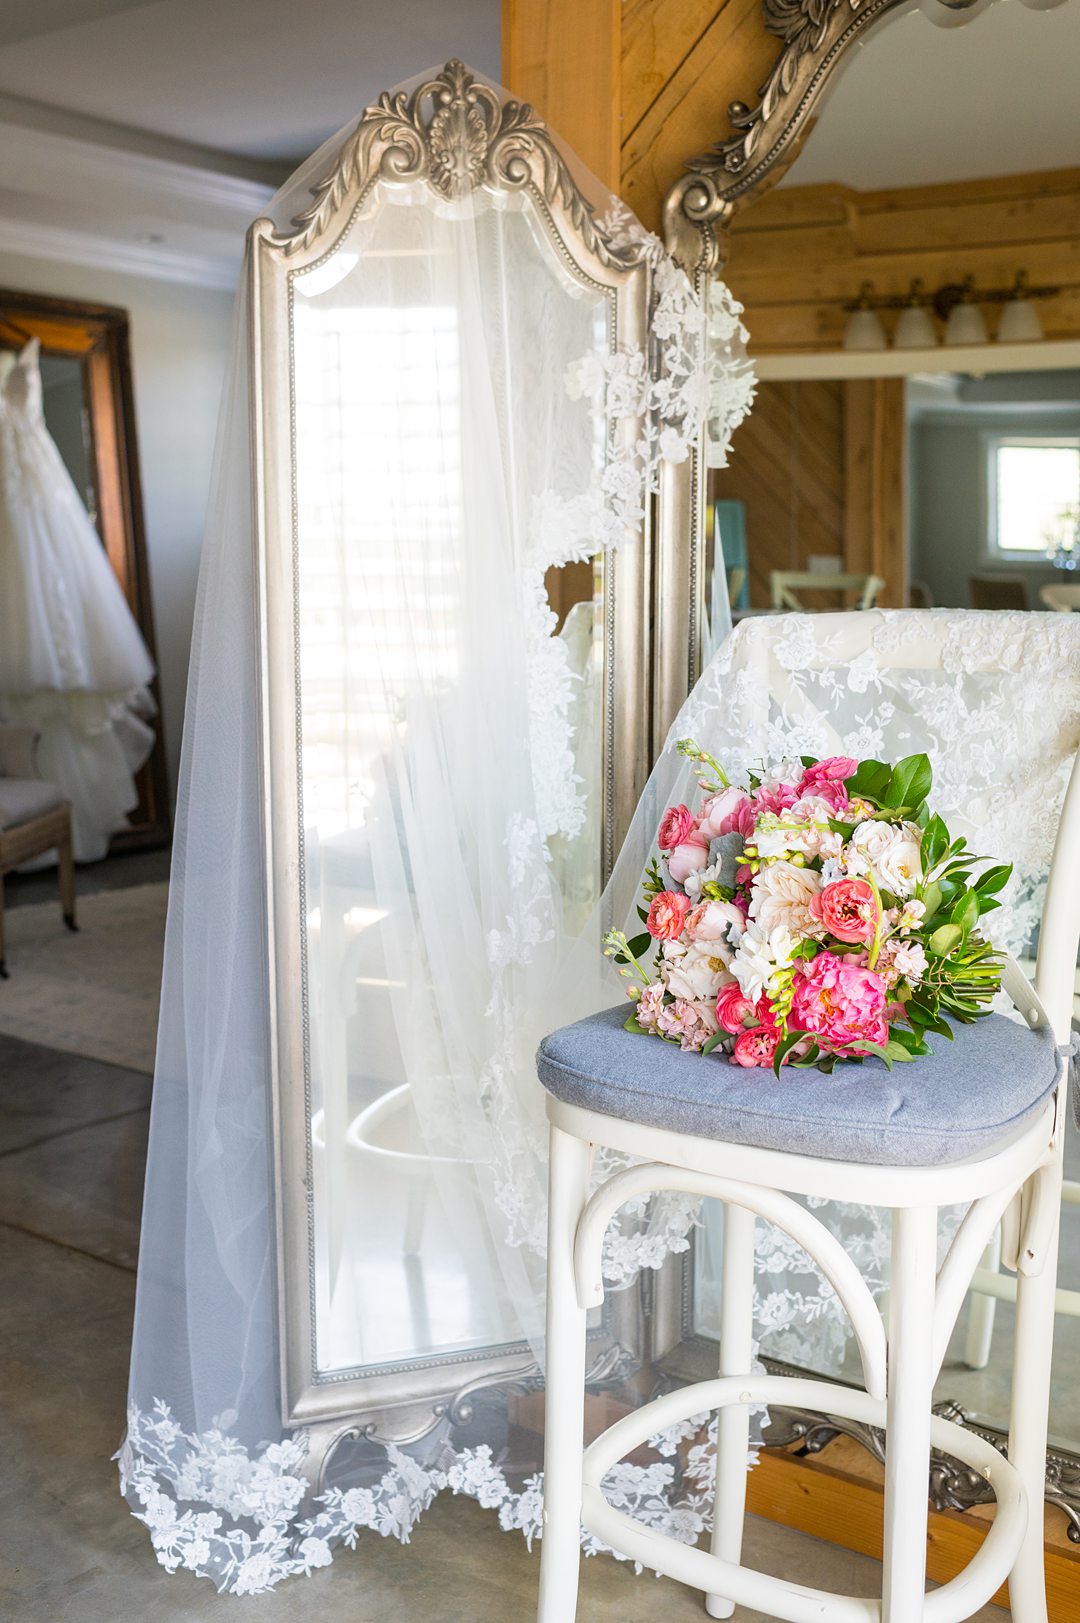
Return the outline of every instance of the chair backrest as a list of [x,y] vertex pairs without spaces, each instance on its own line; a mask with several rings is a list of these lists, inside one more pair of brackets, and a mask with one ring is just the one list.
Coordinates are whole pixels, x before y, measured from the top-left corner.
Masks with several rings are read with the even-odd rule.
[[965,834],[974,851],[1016,865],[1000,911],[986,916],[993,939],[1020,955],[1027,950],[1040,920],[1056,841],[1057,851],[1044,928],[1049,956],[1039,970],[1052,1018],[1067,1029],[1080,920],[1080,787],[1073,781],[1063,816],[1066,788],[1080,741],[1080,617],[962,610],[876,611],[761,617],[741,621],[709,666],[675,725],[734,768],[752,767],[787,756],[846,754],[890,760],[925,750],[935,771],[931,801],[955,834]]
[[1075,584],[1058,584],[1041,587],[1039,595],[1041,601],[1046,608],[1058,612],[1067,612],[1080,611],[1080,583]]
[[773,571],[770,575],[771,604],[774,609],[786,608],[799,612],[807,612],[807,604],[797,595],[800,590],[840,594],[851,593],[853,597],[853,608],[860,610],[872,608],[880,591],[885,584],[882,578],[873,574],[815,571]]
[[34,728],[14,725],[0,725],[0,777],[15,779],[32,779],[37,777],[36,752],[39,735]]

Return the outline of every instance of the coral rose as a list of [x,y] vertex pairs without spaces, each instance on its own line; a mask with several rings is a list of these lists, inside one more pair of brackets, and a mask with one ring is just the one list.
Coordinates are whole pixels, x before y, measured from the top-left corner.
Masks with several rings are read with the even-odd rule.
[[799,965],[794,978],[791,1023],[796,1028],[813,1033],[831,1048],[859,1053],[861,1044],[871,1043],[882,1045],[888,1040],[886,1013],[887,995],[884,980],[876,972],[847,961],[828,951],[819,954],[809,963]]
[[827,885],[809,901],[808,910],[810,917],[824,926],[828,933],[844,943],[859,943],[871,940],[878,926],[880,911],[872,886],[864,879],[841,879]]
[[656,895],[651,903],[647,920],[647,929],[652,936],[662,941],[675,941],[681,936],[686,917],[691,905],[689,899],[680,892],[666,890]]
[[697,830],[697,820],[686,805],[681,804],[667,809],[661,822],[657,842],[661,852],[669,852],[689,839]]

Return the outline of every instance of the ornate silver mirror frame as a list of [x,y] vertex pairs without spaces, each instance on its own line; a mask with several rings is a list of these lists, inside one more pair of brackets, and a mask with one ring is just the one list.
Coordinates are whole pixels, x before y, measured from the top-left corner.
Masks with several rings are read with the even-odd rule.
[[[269,934],[278,1237],[278,1287],[282,1401],[286,1424],[306,1426],[313,1436],[312,1477],[317,1481],[328,1450],[342,1437],[359,1433],[400,1442],[423,1435],[443,1413],[465,1412],[473,1392],[486,1385],[534,1383],[539,1373],[523,1343],[411,1359],[402,1363],[320,1373],[316,1356],[315,1255],[310,1076],[306,1037],[307,962],[303,904],[303,833],[298,738],[297,515],[295,409],[292,397],[295,278],[333,255],[353,223],[384,206],[384,188],[423,183],[440,203],[481,191],[527,195],[537,227],[572,278],[607,301],[607,341],[613,350],[646,348],[651,276],[643,245],[609,239],[546,129],[528,106],[499,96],[455,61],[410,94],[384,94],[364,112],[327,174],[312,188],[312,204],[284,231],[261,219],[250,230],[253,415],[262,735],[261,743]],[[607,872],[648,771],[649,537],[645,532],[603,564],[603,868]],[[643,1327],[635,1292],[614,1295],[611,1310],[593,1334],[596,1376],[638,1357]],[[628,422],[623,432],[640,433],[640,422]]]
[[[734,213],[779,179],[797,156],[820,99],[852,49],[864,43],[869,29],[902,6],[914,10],[913,0],[824,0],[761,0],[763,27],[783,43],[779,55],[753,104],[735,102],[726,111],[733,133],[686,163],[685,172],[664,198],[663,218],[666,247],[688,274],[701,300],[726,264],[728,227]],[[705,496],[700,457],[696,452],[686,463],[662,468],[657,566],[658,592],[670,608],[656,623],[654,732],[660,740],[699,673],[704,601]],[[661,1379],[675,1382],[703,1380],[715,1373],[715,1344],[695,1332],[693,1250],[665,1265],[655,1287],[653,1357]],[[879,1458],[884,1458],[881,1433],[807,1411],[777,1410],[765,1437],[766,1445],[785,1449],[797,1440],[812,1454],[841,1432],[854,1437]],[[1046,1458],[1046,1499],[1066,1514],[1069,1540],[1080,1544],[1080,1455],[1052,1446]],[[955,1462],[938,1457],[932,1463],[930,1496],[935,1508],[966,1510],[986,1501],[985,1483]],[[970,1425],[1004,1451],[1008,1435],[999,1428],[981,1425],[947,1398],[937,1407],[952,1420]],[[979,0],[942,0],[957,13],[971,10]],[[776,1373],[806,1374],[766,1359],[766,1366]]]

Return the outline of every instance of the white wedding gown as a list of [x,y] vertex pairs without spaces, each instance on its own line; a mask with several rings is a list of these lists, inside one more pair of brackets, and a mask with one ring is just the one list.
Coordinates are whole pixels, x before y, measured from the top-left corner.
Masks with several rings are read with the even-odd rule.
[[138,799],[133,777],[150,752],[155,735],[147,720],[156,712],[149,688],[155,668],[97,534],[44,421],[37,340],[31,340],[18,355],[0,351],[0,722],[34,726],[40,734],[37,762],[41,775],[61,788],[72,804],[74,854],[78,861],[93,861],[105,856],[112,834],[122,827]]

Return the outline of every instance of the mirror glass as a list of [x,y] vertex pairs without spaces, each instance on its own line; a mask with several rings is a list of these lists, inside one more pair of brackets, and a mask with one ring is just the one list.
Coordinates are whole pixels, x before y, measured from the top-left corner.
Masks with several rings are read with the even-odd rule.
[[45,353],[40,358],[43,408],[47,427],[55,442],[70,476],[92,520],[97,521],[98,501],[93,465],[85,362],[79,356]]
[[[1075,115],[1074,65],[1080,48],[1080,6],[1041,12],[1004,0],[960,27],[936,28],[921,11],[898,12],[871,28],[837,77],[798,158],[776,187],[749,205],[734,221],[725,278],[743,303],[761,381],[752,414],[734,436],[729,467],[709,473],[705,620],[720,621],[728,592],[734,619],[787,607],[833,609],[864,604],[1040,609],[1080,602],[1080,321],[1076,319],[1075,222],[1080,185],[1080,124]],[[971,1295],[953,1337],[936,1393],[1000,1428],[1007,1423],[1014,1303]],[[824,1322],[812,1337],[793,1328],[784,1294],[790,1262],[764,1241],[759,1248],[759,1287],[771,1310],[762,1355],[859,1379],[850,1346]],[[1050,1427],[1058,1443],[1080,1451],[1080,1317],[1064,1312],[1057,1321]],[[695,1251],[691,1335],[715,1338],[722,1209],[711,1202]],[[843,346],[853,305],[864,282],[892,302],[874,312],[881,325],[879,350],[854,354]],[[976,358],[946,341],[948,317],[970,275],[976,287],[960,332],[975,310],[986,331]],[[1080,1287],[1080,1212],[1072,1195],[1064,1210],[1060,1286]],[[1038,292],[1020,316],[1007,297],[1020,271]],[[1065,1177],[1080,1180],[1080,1144],[1070,1121]],[[925,348],[908,347],[916,308]],[[916,303],[904,304],[917,278]]]
[[[544,398],[545,379],[561,391],[567,364],[607,353],[613,295],[570,274],[525,192],[493,205],[477,196],[469,240],[481,263],[466,264],[454,211],[400,186],[354,223],[329,256],[291,275],[300,769],[318,1369],[331,1374],[500,1346],[519,1334],[482,1207],[482,1175],[467,1146],[432,1145],[432,1099],[458,1085],[450,1073],[424,1079],[427,1115],[418,1114],[407,1079],[411,1060],[398,1046],[417,965],[402,960],[417,894],[396,831],[410,819],[426,749],[468,732],[462,670],[476,666],[469,644],[492,589],[483,547],[514,540],[479,504],[491,500],[491,480],[476,477],[478,462],[500,443],[519,512],[527,513],[544,488],[556,415],[567,410],[566,397]],[[601,759],[600,572],[585,568],[587,593],[559,615],[572,681],[574,767],[586,802],[585,839],[553,838],[551,856],[569,910],[587,914],[600,889]],[[605,421],[580,403],[582,431],[568,451],[575,486],[599,479],[605,456]],[[476,286],[505,287],[503,307],[474,300]],[[486,382],[491,367],[499,398],[486,398]],[[491,603],[490,633],[497,634],[499,605]]]

